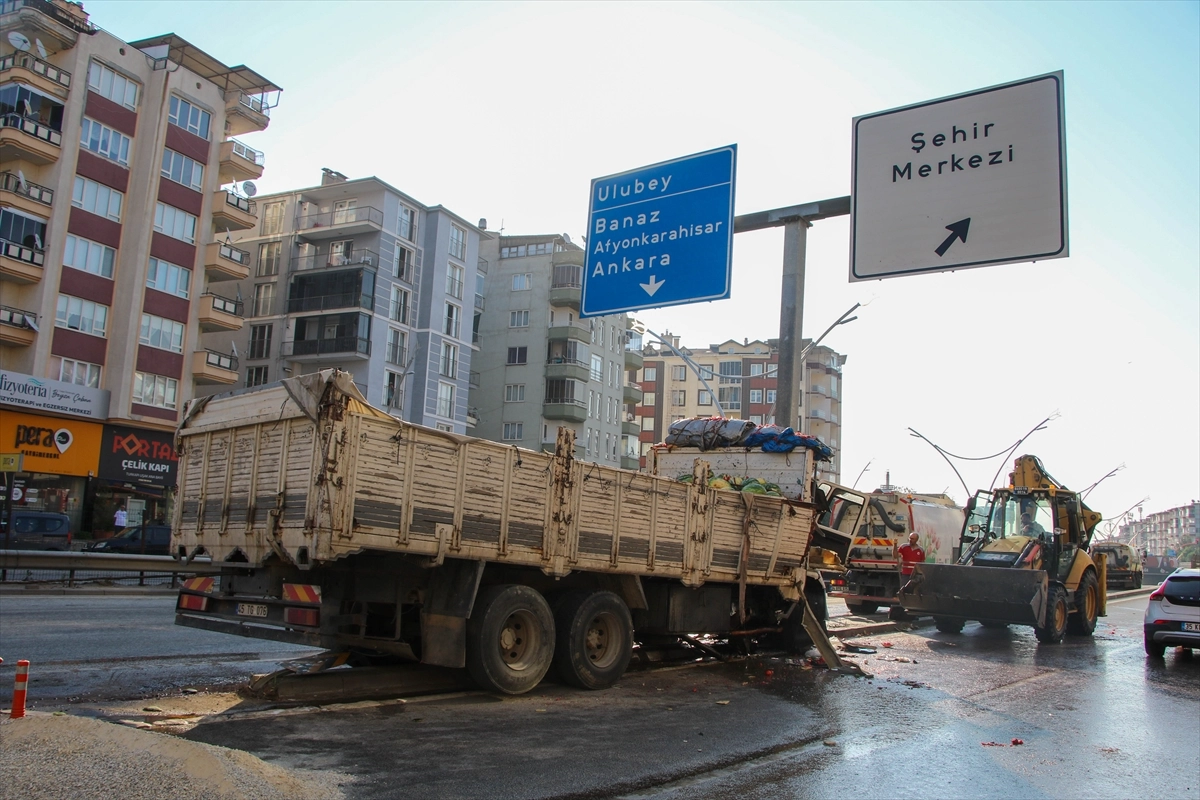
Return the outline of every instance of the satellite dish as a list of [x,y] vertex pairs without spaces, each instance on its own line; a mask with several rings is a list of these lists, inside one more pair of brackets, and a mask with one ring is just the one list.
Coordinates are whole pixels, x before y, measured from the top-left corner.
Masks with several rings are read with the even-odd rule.
[[38,53],[40,58],[44,59],[48,57],[48,52],[46,48],[40,38],[35,38],[35,47]]
[[245,181],[242,185],[242,192],[248,197],[254,197],[257,193],[257,187],[252,181]]
[[566,243],[570,244],[571,240],[568,234],[563,232],[562,237]]
[[7,37],[11,45],[18,50],[25,51],[29,51],[31,47],[31,43],[27,36],[18,31],[11,31]]

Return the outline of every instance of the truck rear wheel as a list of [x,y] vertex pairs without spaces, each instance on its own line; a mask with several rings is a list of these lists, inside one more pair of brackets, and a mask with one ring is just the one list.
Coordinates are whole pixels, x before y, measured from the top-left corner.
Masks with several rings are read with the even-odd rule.
[[554,618],[547,602],[537,590],[521,585],[501,585],[482,590],[477,598],[467,625],[467,669],[472,678],[483,689],[511,695],[521,694],[534,688],[542,679],[550,667],[554,652]]
[[878,610],[878,604],[871,602],[864,602],[847,600],[845,603],[851,614],[858,616],[873,614]]
[[1068,614],[1065,589],[1059,585],[1052,585],[1049,590],[1045,612],[1045,625],[1035,628],[1035,634],[1040,643],[1053,644],[1061,642],[1065,635],[1067,626]]
[[617,595],[608,591],[584,591],[569,592],[560,599],[555,608],[556,642],[554,660],[558,674],[567,684],[584,689],[601,689],[610,687],[624,674],[632,655],[633,631],[631,615],[624,601]]
[[1093,634],[1097,621],[1099,606],[1099,591],[1098,580],[1093,572],[1089,571],[1084,573],[1075,594],[1075,612],[1068,617],[1067,628],[1072,635],[1080,635],[1089,636]]
[[965,620],[956,618],[936,617],[934,619],[937,630],[944,633],[960,633],[965,625]]

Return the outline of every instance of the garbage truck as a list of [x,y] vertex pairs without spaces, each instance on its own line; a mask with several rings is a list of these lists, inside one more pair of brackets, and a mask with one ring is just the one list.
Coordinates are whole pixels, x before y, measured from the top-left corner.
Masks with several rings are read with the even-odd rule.
[[911,578],[900,588],[899,601],[907,612],[933,615],[938,631],[959,633],[967,620],[976,620],[991,628],[1012,624],[1033,626],[1039,643],[1060,643],[1066,634],[1091,636],[1099,616],[1105,616],[1106,595],[1105,556],[1091,556],[1088,549],[1101,515],[1087,507],[1080,496],[1052,478],[1035,455],[1023,455],[1016,459],[1006,488],[978,492],[968,502],[960,540],[961,555],[956,564],[917,564]]
[[799,449],[787,457],[803,478],[789,497],[712,488],[708,452],[684,452],[691,482],[577,460],[573,431],[560,427],[551,453],[415,426],[368,405],[347,372],[326,371],[189,402],[177,431],[178,473],[172,532],[173,555],[184,561],[207,555],[218,574],[186,580],[177,600],[176,623],[191,627],[321,647],[369,659],[380,656],[466,670],[483,689],[513,695],[531,690],[552,667],[567,684],[594,690],[609,686],[622,677],[635,642],[702,634],[742,643],[770,637],[793,652],[817,644],[828,662],[838,662],[805,598],[823,599],[823,586],[807,564],[819,507],[813,483],[819,450]]

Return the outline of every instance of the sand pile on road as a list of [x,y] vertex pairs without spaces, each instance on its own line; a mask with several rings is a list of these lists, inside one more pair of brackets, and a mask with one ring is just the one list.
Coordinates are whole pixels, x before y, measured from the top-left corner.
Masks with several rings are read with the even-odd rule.
[[301,773],[266,763],[247,753],[82,717],[35,714],[20,720],[0,720],[0,769],[5,797],[38,799],[117,797],[126,800],[170,798],[174,800],[231,800],[245,798],[268,800],[321,800],[344,797],[339,785],[346,777],[335,773]]

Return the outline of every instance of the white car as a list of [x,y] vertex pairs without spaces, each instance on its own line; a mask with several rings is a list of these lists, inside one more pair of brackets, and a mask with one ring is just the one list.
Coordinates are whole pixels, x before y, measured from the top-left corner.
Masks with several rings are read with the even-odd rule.
[[1167,646],[1180,646],[1195,649],[1200,648],[1200,569],[1177,569],[1150,595],[1144,619],[1144,644],[1147,655],[1156,658],[1162,658]]

